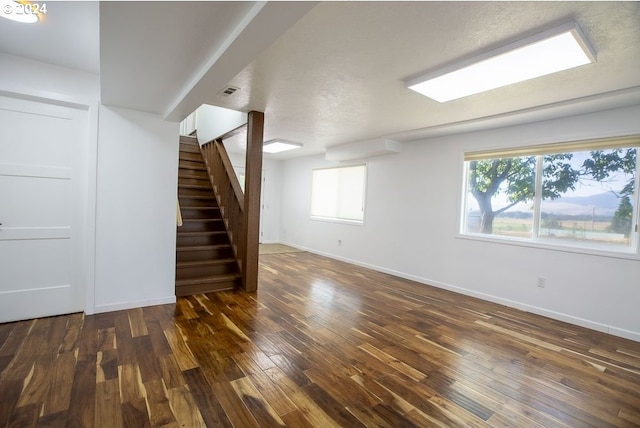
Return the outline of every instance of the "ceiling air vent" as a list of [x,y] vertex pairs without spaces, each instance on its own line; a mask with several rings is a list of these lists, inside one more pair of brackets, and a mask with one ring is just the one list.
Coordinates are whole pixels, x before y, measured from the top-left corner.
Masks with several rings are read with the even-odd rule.
[[226,96],[224,97],[230,96],[240,89],[239,88],[231,86],[228,86],[223,89],[223,90],[219,92],[219,95]]

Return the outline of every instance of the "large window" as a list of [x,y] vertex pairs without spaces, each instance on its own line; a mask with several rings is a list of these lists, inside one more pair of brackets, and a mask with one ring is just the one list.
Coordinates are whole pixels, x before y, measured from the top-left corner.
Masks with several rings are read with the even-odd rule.
[[636,253],[638,237],[638,162],[637,153],[640,146],[640,137],[632,137],[525,148],[495,152],[469,153],[465,154],[465,194],[461,228],[464,235],[485,236],[602,250]]
[[313,170],[312,183],[311,214],[312,218],[361,223],[364,219],[365,188],[366,178],[366,165],[361,165]]

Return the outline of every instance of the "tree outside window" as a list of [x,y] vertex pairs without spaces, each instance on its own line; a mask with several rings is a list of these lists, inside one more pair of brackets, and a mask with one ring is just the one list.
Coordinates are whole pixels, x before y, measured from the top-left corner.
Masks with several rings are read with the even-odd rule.
[[637,145],[640,141],[636,138],[632,145],[613,147],[611,141],[601,142],[602,147],[593,142],[537,148],[513,150],[518,156],[509,156],[509,151],[493,154],[472,154],[465,162],[467,179],[463,225],[463,233],[540,241],[565,245],[629,248],[632,244],[635,227],[634,217],[637,206],[636,182],[637,178]]

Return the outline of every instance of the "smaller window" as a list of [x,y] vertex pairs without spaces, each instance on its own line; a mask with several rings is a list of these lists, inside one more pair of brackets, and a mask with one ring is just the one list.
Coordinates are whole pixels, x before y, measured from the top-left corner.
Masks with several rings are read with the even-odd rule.
[[366,185],[366,165],[351,166],[321,169],[312,170],[311,218],[363,223],[364,217],[365,189]]

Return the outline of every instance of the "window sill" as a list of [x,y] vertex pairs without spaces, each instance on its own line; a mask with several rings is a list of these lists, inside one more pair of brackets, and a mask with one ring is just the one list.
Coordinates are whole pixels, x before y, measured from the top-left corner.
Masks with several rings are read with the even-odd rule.
[[311,216],[309,220],[334,223],[351,225],[360,226],[364,226],[364,221],[354,220],[341,219],[324,217],[319,217]]
[[509,245],[540,249],[546,250],[572,253],[586,255],[631,260],[640,260],[640,255],[631,248],[625,251],[619,251],[590,247],[580,247],[568,245],[553,244],[537,241],[530,241],[516,238],[483,236],[478,234],[467,234],[457,233],[456,238],[461,239],[486,242],[496,244]]

